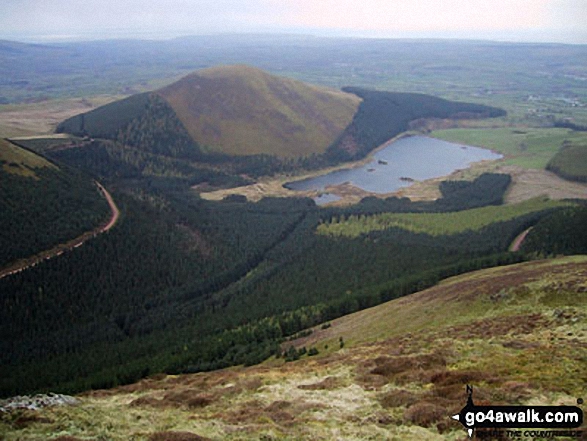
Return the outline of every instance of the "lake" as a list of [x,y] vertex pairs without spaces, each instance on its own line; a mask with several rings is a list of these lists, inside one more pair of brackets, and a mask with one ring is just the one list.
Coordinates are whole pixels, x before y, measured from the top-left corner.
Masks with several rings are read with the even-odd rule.
[[[457,170],[466,168],[473,163],[484,160],[497,160],[503,156],[490,150],[471,146],[466,146],[423,136],[410,136],[391,142],[385,147],[373,154],[372,159],[369,163],[360,167],[335,171],[324,175],[288,183],[284,186],[293,190],[312,190],[323,191],[329,186],[342,184],[347,182],[366,191],[374,193],[391,193],[403,187],[409,186],[413,180],[419,181],[448,175]],[[324,204],[333,200],[327,193],[316,199],[317,204]]]

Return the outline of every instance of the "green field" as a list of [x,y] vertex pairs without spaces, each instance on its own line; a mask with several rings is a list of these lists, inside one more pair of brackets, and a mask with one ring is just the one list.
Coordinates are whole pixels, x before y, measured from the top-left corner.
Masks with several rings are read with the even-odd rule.
[[468,230],[477,231],[493,223],[507,221],[531,213],[553,208],[570,205],[568,203],[548,200],[543,198],[537,198],[513,205],[490,206],[456,212],[442,213],[385,213],[371,216],[359,215],[352,215],[348,217],[334,218],[329,222],[323,223],[318,227],[317,232],[323,235],[353,238],[375,231],[381,231],[393,228],[400,228],[415,233],[423,233],[435,236],[457,234]]
[[587,143],[587,132],[575,132],[571,130],[558,128],[526,128],[504,127],[502,128],[480,129],[456,129],[440,130],[432,132],[431,136],[448,141],[488,148],[501,153],[505,156],[505,163],[509,165],[515,165],[531,169],[544,169],[563,144],[577,145]]

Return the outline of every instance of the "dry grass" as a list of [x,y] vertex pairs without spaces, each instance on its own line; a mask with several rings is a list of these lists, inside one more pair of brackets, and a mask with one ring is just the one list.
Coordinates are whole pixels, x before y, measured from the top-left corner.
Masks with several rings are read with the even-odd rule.
[[323,153],[351,122],[360,102],[358,96],[327,88],[309,85],[290,79],[277,77],[248,66],[225,66],[201,70],[175,83],[160,90],[160,93],[173,108],[193,139],[207,148],[231,155],[272,154],[282,157],[299,157],[317,153]]
[[122,96],[113,96],[106,95],[84,98],[49,100],[37,103],[30,104],[8,105],[0,106],[0,137],[4,138],[19,137],[25,137],[39,135],[46,135],[51,134],[59,123],[68,118],[122,98]]
[[198,435],[188,432],[176,432],[169,431],[165,432],[158,432],[154,434],[149,437],[149,441],[205,441],[210,439]]
[[570,198],[587,199],[587,184],[565,180],[550,172],[545,170],[524,169],[516,166],[504,166],[498,171],[511,175],[513,179],[513,184],[506,195],[506,203],[515,203],[534,198],[535,197],[545,195],[552,199],[561,199]]

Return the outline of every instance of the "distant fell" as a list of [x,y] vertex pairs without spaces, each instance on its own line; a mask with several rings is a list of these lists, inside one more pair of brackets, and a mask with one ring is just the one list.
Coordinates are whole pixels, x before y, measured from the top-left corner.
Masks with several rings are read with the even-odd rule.
[[162,89],[158,92],[171,106],[193,139],[206,150],[233,155],[272,154],[281,157],[296,157],[324,153],[351,122],[361,100],[352,94],[307,84],[291,79],[271,75],[259,69],[242,65],[209,68],[196,72]]
[[261,176],[303,168],[314,169],[363,158],[374,149],[418,123],[430,119],[466,119],[504,116],[505,110],[479,104],[451,101],[428,95],[349,88],[335,90],[273,75],[256,68],[242,65],[231,65],[199,70],[157,91],[134,95],[65,120],[57,128],[57,132],[115,141],[118,147],[125,146],[140,150],[140,154],[148,154],[223,164],[223,168],[238,175]]
[[200,157],[202,153],[238,156],[266,154],[282,158],[295,158],[324,153],[351,122],[361,100],[355,95],[272,75],[255,68],[240,65],[217,67],[198,71],[158,91],[134,95],[65,120],[57,127],[57,131],[82,136],[111,139],[153,153],[176,157]]

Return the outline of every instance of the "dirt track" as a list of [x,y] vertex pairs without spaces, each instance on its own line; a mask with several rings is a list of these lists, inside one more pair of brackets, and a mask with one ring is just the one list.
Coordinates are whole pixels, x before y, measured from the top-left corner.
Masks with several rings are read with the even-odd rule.
[[519,250],[523,242],[530,231],[531,231],[533,227],[530,227],[517,236],[512,243],[509,248],[509,252],[510,251],[514,252]]
[[111,216],[107,222],[94,229],[79,236],[65,243],[57,245],[50,249],[40,252],[34,256],[19,260],[0,270],[0,279],[9,275],[23,271],[40,263],[45,260],[49,260],[75,248],[79,247],[92,238],[111,229],[115,225],[119,218],[120,212],[113,199],[109,193],[99,182],[95,181],[96,186],[108,202],[111,212]]

